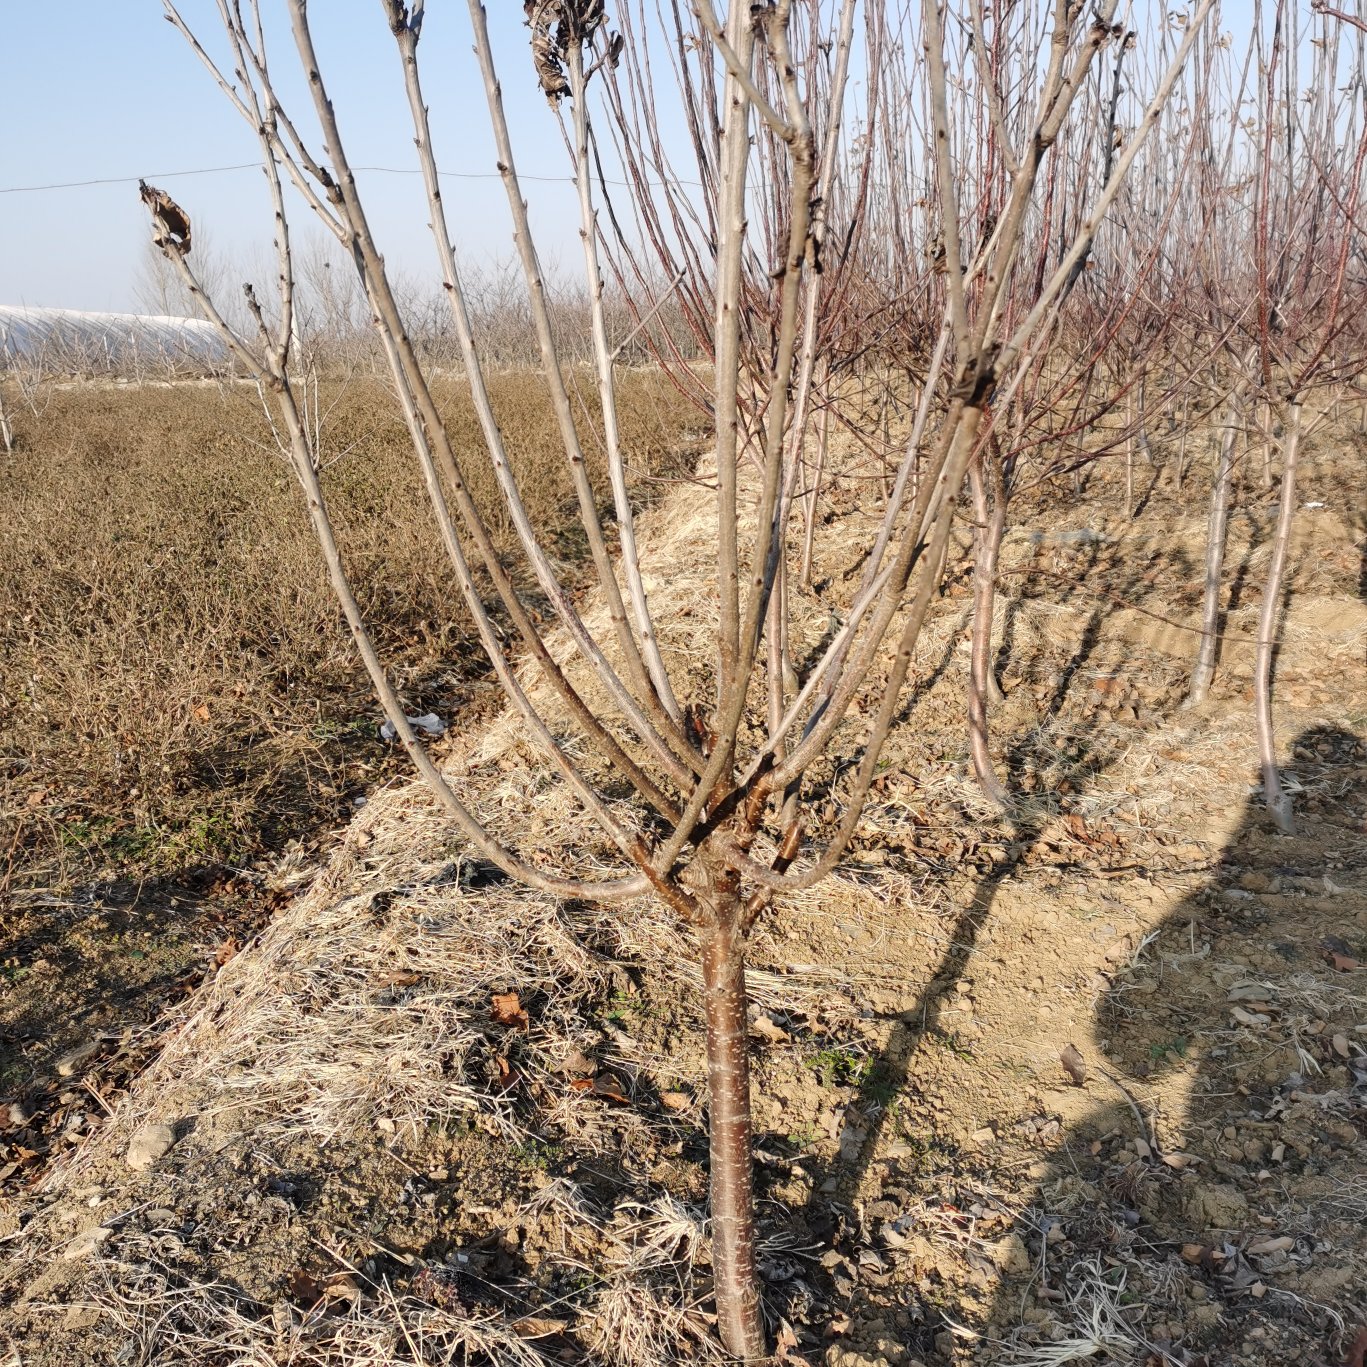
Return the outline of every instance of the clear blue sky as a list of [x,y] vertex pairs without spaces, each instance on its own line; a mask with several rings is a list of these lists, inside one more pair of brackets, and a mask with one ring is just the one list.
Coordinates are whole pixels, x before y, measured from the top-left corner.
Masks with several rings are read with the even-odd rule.
[[[160,0],[71,0],[63,4],[0,0],[0,189],[119,178],[121,183],[0,194],[0,302],[91,309],[133,309],[149,228],[135,182],[142,175],[174,195],[221,256],[246,261],[269,241],[269,211],[260,170],[253,169],[182,177],[168,172],[255,162],[256,141],[163,15]],[[436,148],[446,169],[494,177],[448,182],[445,191],[454,232],[472,258],[505,258],[511,250],[504,193],[496,177],[483,95],[470,46],[465,4],[429,4],[422,42]],[[323,0],[310,10],[317,42],[353,164],[412,168],[415,163],[395,46],[375,0]],[[534,83],[520,3],[492,0],[488,7],[522,173],[564,178],[568,162],[556,123]],[[401,269],[426,272],[433,256],[419,179],[413,175],[362,176],[362,189],[383,249]],[[574,193],[568,185],[530,182],[525,187],[534,218],[544,229],[543,252],[577,252]],[[185,0],[180,12],[207,37],[218,36],[212,0]],[[283,74],[294,67],[287,33],[274,43],[275,63]],[[299,87],[282,82],[282,98],[295,109],[306,103],[288,94]]]
[[[238,264],[260,258],[268,240],[268,208],[259,169],[184,176],[168,173],[256,162],[257,143],[162,14],[160,0],[0,0],[0,303],[124,310],[137,307],[137,282],[146,256],[147,216],[136,194],[136,179],[144,175],[181,202],[216,254]],[[506,260],[511,249],[503,191],[497,180],[482,92],[470,47],[465,4],[430,2],[421,46],[437,151],[444,169],[476,176],[446,183],[453,232],[468,261]],[[314,0],[315,35],[354,165],[413,168],[414,158],[394,43],[375,0]],[[577,220],[561,136],[532,75],[521,6],[514,0],[487,0],[491,26],[526,189],[543,254],[574,263]],[[432,251],[418,177],[372,173],[360,177],[373,223],[389,262],[403,272],[431,277]],[[218,35],[213,0],[184,0],[181,13],[208,38]],[[282,74],[295,70],[288,34],[273,34],[276,65]],[[1246,26],[1252,0],[1225,0],[1226,25]],[[307,103],[297,84],[280,80],[288,106],[301,111]],[[15,188],[114,179],[117,183],[23,192]],[[1135,13],[1162,8],[1161,0],[1135,0]]]

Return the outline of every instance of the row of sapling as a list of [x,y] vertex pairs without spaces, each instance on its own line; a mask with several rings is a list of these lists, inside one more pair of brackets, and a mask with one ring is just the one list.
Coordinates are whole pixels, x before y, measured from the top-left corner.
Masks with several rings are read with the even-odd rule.
[[[808,304],[831,248],[828,203],[854,222],[865,201],[844,179],[857,162],[828,148],[858,118],[851,83],[837,76],[856,6],[792,0],[758,8],[696,0],[688,42],[663,50],[641,14],[624,42],[598,0],[532,3],[532,53],[495,51],[479,0],[470,0],[468,16],[548,399],[558,418],[606,624],[600,634],[580,610],[525,509],[486,390],[457,247],[461,225],[447,221],[419,61],[425,6],[382,0],[424,179],[438,271],[505,513],[519,535],[520,576],[499,556],[433,398],[431,374],[412,341],[345,149],[304,0],[285,0],[295,52],[311,97],[309,110],[281,104],[257,0],[216,0],[227,59],[220,64],[167,0],[167,12],[258,138],[276,229],[272,295],[246,291],[254,326],[235,331],[195,281],[193,263],[155,213],[153,227],[171,262],[260,388],[306,503],[337,596],[389,722],[474,854],[545,893],[620,905],[651,895],[694,930],[702,962],[709,1090],[712,1259],[718,1330],[726,1348],[742,1361],[762,1358],[767,1345],[756,1272],[745,966],[746,936],[773,898],[812,887],[838,864],[857,828],[883,746],[902,707],[915,646],[942,578],[961,489],[978,454],[992,397],[1016,390],[1067,295],[1067,284],[1172,90],[1214,0],[1196,5],[1166,67],[1150,74],[1143,114],[1045,271],[1021,271],[1041,170],[1084,101],[1090,72],[1124,37],[1114,0],[1088,8],[1069,0],[1019,7],[1011,23],[1033,39],[1017,53],[1005,38],[947,58],[947,42],[982,18],[976,5],[879,10],[879,59],[905,62],[905,87],[924,92],[923,152],[934,170],[927,197],[944,244],[943,272],[934,272],[945,383],[924,385],[912,442],[864,546],[854,601],[836,603],[829,588],[801,587],[805,606],[829,596],[838,627],[799,671],[787,648],[807,447],[792,434],[827,362]],[[290,212],[298,197],[337,241],[369,306],[452,576],[498,679],[557,782],[569,788],[602,828],[606,852],[551,872],[530,851],[510,849],[453,790],[412,731],[359,610],[319,479],[294,346],[297,277]],[[716,630],[707,671],[662,647],[646,590],[651,548],[635,538],[624,451],[614,431],[615,364],[603,316],[603,237],[622,263],[633,218],[618,208],[605,224],[591,165],[612,146],[593,131],[605,119],[621,140],[644,136],[593,94],[617,63],[661,111],[677,103],[703,189],[687,201],[662,199],[658,216],[686,243],[656,271],[619,274],[622,283],[675,281],[710,367],[690,381],[706,388],[712,435],[702,474],[715,485]],[[500,72],[525,92],[534,73],[565,115],[584,236],[583,262],[602,421],[594,430],[570,400],[505,116]],[[1000,125],[1004,191],[990,232],[971,231],[954,150],[988,88],[1015,91],[1016,126]],[[857,754],[831,828],[818,826],[808,805],[813,768],[837,746]],[[588,441],[604,443],[610,487],[593,488],[583,456]],[[550,609],[549,621],[532,610],[519,586],[531,582]],[[601,507],[611,507],[621,553],[610,556]],[[536,671],[546,686],[532,693],[519,669]],[[633,199],[659,190],[634,183]]]
[[55,309],[19,309],[7,309],[0,319],[0,373],[6,376],[35,420],[40,421],[49,401],[52,383],[76,379],[115,380],[138,384],[160,383],[217,373],[221,366],[221,345],[200,320],[188,321],[176,316],[165,317],[115,313],[85,313]]
[[[22,411],[36,424],[41,424],[52,398],[52,382],[78,375],[95,376],[124,375],[128,356],[115,354],[100,336],[82,338],[70,331],[49,336],[35,336],[45,326],[41,320],[36,320],[22,341],[8,336],[0,328],[0,444],[8,454],[16,448],[15,414]],[[134,373],[142,371],[139,364]]]
[[[1282,784],[1276,760],[1271,697],[1272,665],[1297,496],[1298,459],[1306,429],[1332,411],[1328,403],[1308,422],[1304,406],[1314,392],[1336,388],[1348,374],[1360,373],[1363,355],[1345,356],[1339,344],[1355,321],[1367,275],[1362,264],[1363,230],[1359,220],[1367,160],[1367,99],[1361,63],[1345,92],[1339,89],[1339,55],[1344,45],[1340,22],[1326,16],[1312,50],[1309,85],[1303,96],[1299,87],[1302,50],[1295,37],[1297,7],[1278,0],[1268,49],[1259,65],[1261,128],[1256,155],[1252,267],[1256,302],[1253,332],[1253,384],[1275,426],[1259,434],[1268,454],[1278,441],[1282,460],[1277,521],[1259,615],[1254,675],[1255,713],[1265,801],[1279,828],[1288,835],[1295,830],[1290,798]],[[1356,139],[1344,136],[1350,121],[1358,124]]]
[[[1190,211],[1183,219],[1188,232],[1174,245],[1196,264],[1196,277],[1184,320],[1189,344],[1174,357],[1203,379],[1215,437],[1206,538],[1198,644],[1188,686],[1188,705],[1203,705],[1214,681],[1219,650],[1224,557],[1243,411],[1248,398],[1246,373],[1251,354],[1245,326],[1247,274],[1228,245],[1240,238],[1245,222],[1244,203],[1251,176],[1244,157],[1237,157],[1245,127],[1240,119],[1217,120],[1213,110],[1195,124],[1202,137]],[[1237,81],[1225,108],[1241,109],[1250,95],[1249,82],[1253,74],[1254,40],[1251,34],[1248,49],[1238,66]],[[1190,364],[1198,353],[1207,363],[1199,368]]]
[[[1135,449],[1153,456],[1146,430],[1144,388],[1152,381],[1164,407],[1182,404],[1172,475],[1180,490],[1192,417],[1216,431],[1202,607],[1188,701],[1203,703],[1214,677],[1218,649],[1224,548],[1239,450],[1260,457],[1261,490],[1271,487],[1274,449],[1283,453],[1278,519],[1259,619],[1254,687],[1259,756],[1269,808],[1282,830],[1291,830],[1291,811],[1276,769],[1270,680],[1295,500],[1295,476],[1306,394],[1317,387],[1333,395],[1362,369],[1361,320],[1343,307],[1345,294],[1362,287],[1360,265],[1353,275],[1352,239],[1362,191],[1363,63],[1327,25],[1319,30],[1308,88],[1314,104],[1288,121],[1285,111],[1297,108],[1288,15],[1279,7],[1265,27],[1259,14],[1245,49],[1207,33],[1189,66],[1187,86],[1164,112],[1173,127],[1151,144],[1106,230],[1110,243],[1081,284],[1073,315],[1014,399],[1015,414],[1000,400],[993,406],[988,442],[970,477],[975,509],[975,606],[969,690],[970,752],[985,795],[1004,806],[1009,800],[991,767],[985,716],[995,685],[988,671],[996,549],[1005,526],[1004,503],[1028,458],[1046,444],[1040,479],[1067,462],[1077,471],[1124,442],[1127,517],[1132,511]],[[1119,145],[1116,79],[1102,126],[1104,148]],[[1098,442],[1098,424],[1120,402],[1127,416]],[[1228,117],[1248,95],[1258,116],[1247,121]],[[1046,226],[1057,188],[1046,183]],[[1035,409],[1042,426],[1030,434],[1030,411]],[[1326,399],[1314,419],[1324,421],[1332,406]],[[1095,403],[1091,387],[1100,371],[1103,382]],[[1083,396],[1066,417],[1069,393]]]
[[[886,422],[901,396],[883,369],[858,398],[850,381],[856,365],[875,353],[885,368],[889,357],[879,344],[900,327],[906,305],[887,310],[885,298],[870,299],[867,252],[876,251],[878,168],[870,146],[895,111],[876,90],[861,108],[848,98],[853,62],[880,76],[893,64],[885,17],[877,7],[862,14],[854,0],[843,0],[828,17],[820,6],[804,5],[791,25],[792,62],[802,71],[815,151],[811,175],[809,268],[804,278],[783,501],[802,507],[805,526],[800,574],[805,581],[810,572],[816,493],[833,423],[866,449],[879,443],[870,412]],[[720,102],[717,69],[688,55],[711,50],[703,21],[675,8],[657,46],[668,55],[677,98],[674,117],[690,134],[680,152],[662,132],[650,65],[624,60],[607,77],[613,146],[633,192],[622,212],[609,205],[605,257],[617,281],[643,280],[658,271],[672,279],[705,357],[712,361],[715,271],[711,251],[719,209]],[[740,386],[763,396],[782,324],[782,294],[771,282],[782,275],[792,193],[789,144],[773,121],[759,120],[754,129],[747,207],[751,239],[742,279]],[[656,357],[680,387],[710,413],[711,394],[706,381],[676,348],[657,349]],[[631,51],[652,34],[651,7],[638,3],[621,14]],[[757,90],[770,105],[783,103],[773,72],[761,64],[754,73]],[[818,466],[802,488],[795,484],[803,467],[791,454],[805,450],[815,434]],[[787,565],[780,562],[777,594],[784,596]],[[903,367],[909,353],[898,344],[893,364]],[[762,434],[754,429],[747,435],[755,450],[762,446]]]
[[[1187,239],[1176,246],[1198,266],[1193,289],[1185,294],[1187,342],[1184,360],[1204,391],[1200,405],[1214,414],[1215,436],[1198,643],[1188,691],[1191,705],[1203,703],[1213,682],[1218,655],[1225,547],[1239,464],[1257,458],[1260,476],[1245,468],[1244,489],[1258,498],[1271,486],[1276,454],[1281,454],[1277,517],[1258,621],[1254,667],[1254,708],[1265,801],[1280,830],[1293,831],[1292,810],[1277,768],[1272,706],[1272,665],[1284,603],[1283,588],[1297,499],[1296,478],[1303,437],[1332,413],[1332,396],[1362,371],[1364,356],[1362,320],[1347,302],[1367,285],[1361,257],[1363,176],[1367,147],[1367,105],[1361,44],[1351,44],[1332,15],[1319,22],[1313,43],[1303,46],[1295,40],[1295,7],[1279,3],[1257,13],[1248,49],[1230,73],[1233,97],[1221,110],[1204,110],[1203,140]],[[1308,49],[1310,81],[1300,91],[1302,53]],[[1251,109],[1251,114],[1226,122],[1230,109]],[[1319,392],[1313,416],[1306,416],[1306,401]]]
[[[991,767],[986,709],[999,693],[989,667],[996,570],[1011,494],[1052,478],[1062,467],[1079,472],[1108,449],[1127,449],[1127,474],[1135,445],[1144,441],[1143,387],[1175,313],[1170,301],[1182,293],[1161,234],[1178,205],[1192,148],[1188,121],[1171,110],[1196,104],[1210,75],[1211,46],[1186,71],[1178,97],[1159,112],[1158,135],[1140,148],[1139,170],[1122,189],[1101,270],[1091,236],[1072,265],[1050,315],[1022,359],[1016,384],[992,395],[969,473],[975,524],[974,604],[969,697],[969,738],[974,769],[985,795],[1004,808],[1010,799]],[[1040,194],[1021,230],[1013,282],[998,304],[1002,328],[1009,333],[1031,305],[1126,145],[1120,114],[1132,128],[1142,115],[1121,75],[1129,71],[1140,90],[1167,61],[1164,42],[1139,48],[1133,30],[1114,34],[1105,63],[1094,66],[1096,79],[1082,93],[1043,172]],[[1013,149],[1029,135],[1031,88],[1008,78],[1040,61],[1041,33],[1024,11],[990,14],[975,7],[955,33],[955,79],[977,117],[956,122],[953,158],[960,180],[977,195],[964,218],[961,267],[969,296],[981,288],[982,270],[1010,194],[1016,164]],[[946,245],[934,199],[913,180],[907,149],[884,138],[869,141],[860,173],[881,188],[868,210],[881,224],[861,237],[872,249],[903,231],[921,248],[861,274],[863,281],[879,273],[886,293],[873,313],[880,323],[895,315],[903,363],[920,366],[906,462],[898,476],[914,488],[926,415],[951,381],[940,326],[947,296]],[[885,61],[880,70],[881,102],[900,119],[914,119],[922,89],[904,66]],[[823,448],[819,446],[807,480],[809,511],[820,492]],[[838,375],[851,359],[838,353],[827,363]],[[1109,420],[1108,442],[1098,448],[1094,433]],[[1116,426],[1115,414],[1129,404],[1131,419]],[[1170,400],[1174,386],[1169,382],[1159,398]]]
[[[1139,168],[1122,189],[1099,261],[1095,231],[1087,236],[1050,314],[1022,358],[1016,385],[993,396],[978,455],[969,472],[974,528],[973,608],[968,695],[969,752],[983,795],[1001,808],[1012,803],[991,762],[988,707],[1001,696],[992,671],[992,626],[998,563],[1012,495],[1097,459],[1095,431],[1143,386],[1149,358],[1172,313],[1159,305],[1163,262],[1158,244],[1131,230],[1139,186],[1159,188],[1155,216],[1161,220],[1173,211],[1185,161],[1179,157],[1171,186],[1151,174],[1154,158],[1164,156],[1171,105],[1185,101],[1204,75],[1199,63],[1190,64],[1177,98],[1159,112],[1159,133],[1142,150]],[[1007,329],[1033,304],[1032,293],[1071,238],[1068,225],[1084,221],[1090,199],[1109,180],[1124,143],[1119,124],[1123,71],[1136,68],[1134,31],[1118,34],[1088,93],[1087,118],[1075,121],[1046,173],[1039,208],[1022,240],[1015,286],[1004,298],[1000,310]],[[1004,209],[1006,183],[1027,111],[995,89],[990,92],[991,116],[980,129],[982,144],[976,151],[981,220],[995,225]],[[1017,46],[1025,37],[975,17],[974,49],[986,54]],[[1110,444],[1133,442],[1142,431],[1142,418],[1108,434]],[[1122,344],[1137,322],[1151,345]],[[1117,353],[1127,362],[1108,384],[1105,370]]]
[[[342,380],[363,375],[388,375],[387,363],[372,330],[363,292],[347,260],[332,239],[313,234],[304,236],[295,248],[297,334],[329,376]],[[468,272],[468,301],[483,366],[490,370],[525,369],[538,363],[538,347],[519,268],[511,261],[486,262]],[[424,276],[395,278],[393,289],[418,348],[433,365],[459,371],[461,360],[444,292]],[[202,292],[221,301],[226,320],[239,332],[250,320],[228,282],[262,274],[260,264],[230,260],[203,234],[196,234],[192,252]],[[552,283],[550,310],[557,343],[568,364],[591,365],[589,306],[581,279],[575,276]],[[136,285],[136,300],[142,312],[170,317],[199,312],[178,272],[152,244]],[[632,300],[614,290],[603,303],[609,329],[624,362],[639,362],[650,354],[647,340],[634,335],[637,320]],[[108,368],[107,351],[95,365],[93,356],[74,350],[48,348],[28,369],[55,378]],[[652,319],[654,336],[671,336],[684,356],[695,352],[681,332],[668,291]],[[149,373],[145,363],[136,369],[125,361],[118,365],[119,374],[136,381]],[[188,368],[171,357],[165,373],[150,378],[171,378]]]
[[216,337],[207,348],[201,322],[193,324],[194,331],[182,330],[177,302],[148,290],[141,301],[160,317],[140,319],[132,315],[85,315],[54,310],[14,310],[8,320],[0,319],[0,448],[10,454],[16,449],[16,417],[36,429],[43,425],[57,387],[75,379],[136,384],[157,384],[224,374],[223,356]]

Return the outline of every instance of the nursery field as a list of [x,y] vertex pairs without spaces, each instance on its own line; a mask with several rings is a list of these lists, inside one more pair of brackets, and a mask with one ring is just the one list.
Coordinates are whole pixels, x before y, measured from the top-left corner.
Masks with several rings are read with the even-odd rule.
[[363,20],[301,0],[164,1],[106,26],[74,26],[52,89],[100,112],[95,142],[38,119],[3,192],[11,304],[0,308],[0,1367],[1367,1367],[1367,22],[1360,5],[988,3],[528,1],[520,8],[384,0]]
[[[252,387],[209,383],[124,387],[52,384],[15,415],[17,449],[0,458],[0,1094],[27,1089],[36,1060],[91,1046],[141,1058],[142,1033],[159,1011],[268,920],[366,797],[408,769],[401,753],[380,738],[381,714],[349,640],[290,474]],[[383,383],[355,377],[320,387],[317,413],[328,483],[341,511],[340,530],[365,609],[411,713],[466,720],[493,706],[485,661],[454,598],[400,421],[391,414]],[[570,579],[584,558],[565,504],[572,496],[552,417],[533,377],[509,376],[492,389],[534,516],[554,533]],[[690,411],[659,375],[626,376],[622,415],[638,459],[638,495],[648,502],[680,469]],[[474,420],[465,387],[453,381],[442,395],[453,440],[474,441]],[[493,481],[472,461],[475,494],[487,500]]]
[[[616,910],[521,889],[471,854],[388,745],[252,390],[59,390],[5,467],[0,518],[3,881],[0,886],[0,1361],[17,1364],[490,1362],[646,1364],[721,1361],[709,1295],[705,1047],[694,952],[659,902]],[[993,758],[1014,800],[1005,815],[982,798],[964,740],[971,529],[961,522],[868,807],[837,876],[776,906],[754,933],[750,977],[761,1282],[779,1362],[840,1366],[1115,1363],[1360,1364],[1367,1313],[1367,535],[1367,441],[1331,421],[1306,438],[1275,672],[1277,744],[1299,831],[1278,836],[1260,806],[1253,732],[1252,647],[1277,495],[1247,483],[1230,521],[1220,669],[1203,705],[1183,708],[1196,642],[1212,441],[1199,439],[1180,490],[1165,449],[1139,467],[1134,517],[1124,518],[1116,460],[1020,496],[1000,557],[994,640]],[[603,843],[474,663],[391,423],[355,384],[327,397],[343,535],[407,706],[449,724],[429,750],[487,825],[550,867]],[[625,379],[644,564],[670,659],[712,648],[714,491],[689,441],[690,412],[657,375]],[[851,453],[835,463],[809,612],[794,584],[795,658],[817,648],[865,538],[871,472]],[[497,392],[544,523],[568,497],[555,436],[516,376]],[[816,823],[838,820],[842,753],[835,749]]]

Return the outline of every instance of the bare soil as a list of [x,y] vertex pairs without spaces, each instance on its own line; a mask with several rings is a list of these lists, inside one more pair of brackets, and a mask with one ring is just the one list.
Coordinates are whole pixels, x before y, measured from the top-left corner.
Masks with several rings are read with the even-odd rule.
[[[1004,552],[993,751],[1017,803],[1004,819],[983,804],[970,778],[963,721],[968,597],[966,563],[943,596],[857,847],[840,876],[764,921],[752,949],[757,1145],[765,1293],[781,1362],[853,1367],[1084,1362],[1325,1367],[1360,1360],[1367,1292],[1367,555],[1361,507],[1344,507],[1345,490],[1364,488],[1367,451],[1326,437],[1310,443],[1277,671],[1278,735],[1300,825],[1294,838],[1272,832],[1256,792],[1248,646],[1274,513],[1260,497],[1234,519],[1222,670],[1204,708],[1183,710],[1204,527],[1199,498],[1155,486],[1134,523],[1121,523],[1104,482],[1072,508],[1026,504]],[[155,1049],[106,1041],[68,1067],[35,1045],[9,1089],[0,1214],[0,1341],[24,1367],[114,1363],[673,1362],[720,1360],[709,1332],[703,1043],[687,941],[653,906],[622,914],[546,901],[504,884],[464,856],[421,789],[408,784],[375,796],[320,867],[297,859],[278,879],[288,895],[157,1017]],[[438,749],[469,799],[540,856],[573,866],[596,860],[600,845],[503,718],[454,733]],[[659,592],[706,605],[698,489],[686,489],[647,522],[679,574]],[[149,1121],[170,1125],[174,1142],[144,1169],[129,1166],[129,1147]],[[706,607],[674,614],[673,650],[704,628]],[[858,533],[857,484],[835,490],[834,514]],[[840,810],[839,755],[817,816]],[[850,565],[834,559],[817,572],[837,584]]]

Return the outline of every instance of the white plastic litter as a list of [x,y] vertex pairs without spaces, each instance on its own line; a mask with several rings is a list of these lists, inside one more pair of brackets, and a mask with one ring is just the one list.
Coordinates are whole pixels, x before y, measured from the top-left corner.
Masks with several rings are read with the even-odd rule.
[[[435,713],[429,713],[418,716],[408,716],[407,721],[412,728],[429,736],[438,737],[446,732],[447,726]],[[380,728],[380,738],[387,742],[394,740],[397,734],[396,727],[387,719]]]

